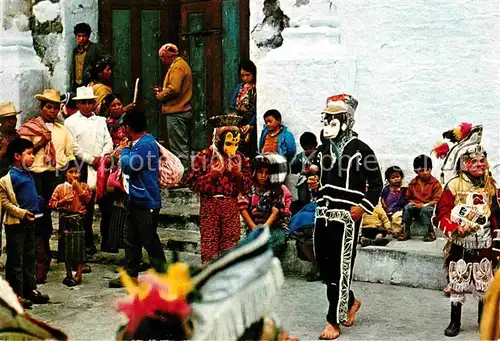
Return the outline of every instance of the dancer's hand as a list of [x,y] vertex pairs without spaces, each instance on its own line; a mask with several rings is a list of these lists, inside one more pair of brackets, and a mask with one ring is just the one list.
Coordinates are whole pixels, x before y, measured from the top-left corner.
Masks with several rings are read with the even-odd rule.
[[313,190],[317,190],[319,186],[319,177],[315,175],[308,177],[307,183],[309,188],[309,189]]

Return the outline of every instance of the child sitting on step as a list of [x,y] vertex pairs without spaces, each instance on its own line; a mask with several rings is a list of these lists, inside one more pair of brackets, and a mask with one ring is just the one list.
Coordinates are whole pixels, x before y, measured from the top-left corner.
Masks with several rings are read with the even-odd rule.
[[[54,191],[49,203],[51,209],[59,211],[59,243],[58,247],[59,259],[65,261],[66,271],[66,278],[62,281],[65,286],[72,287],[80,284],[82,280],[83,267],[86,261],[85,238],[85,230],[83,224],[84,218],[86,211],[85,207],[90,202],[92,195],[92,191],[87,184],[79,181],[80,177],[80,173],[76,163],[74,161],[70,161],[67,166],[66,175],[66,182],[57,186]],[[72,266],[76,266],[77,271],[75,277],[73,277],[72,270]]]
[[283,184],[287,175],[287,160],[282,156],[278,154],[265,154],[256,156],[252,164],[254,184],[249,195],[240,197],[239,204],[240,213],[249,230],[254,230],[260,224],[266,225],[270,227],[270,244],[276,257],[280,258],[283,254],[285,249],[291,213],[290,208],[292,201],[292,195],[285,185]]
[[410,202],[405,207],[403,211],[403,234],[397,239],[401,241],[410,239],[410,228],[414,219],[418,219],[421,224],[427,227],[428,231],[423,241],[430,242],[436,239],[431,219],[433,215],[434,209],[442,194],[442,187],[438,180],[431,175],[432,167],[432,161],[430,157],[425,155],[419,155],[414,159],[413,164],[414,170],[417,175],[409,184],[406,194],[407,200]]
[[406,187],[402,187],[402,183],[404,178],[404,174],[401,168],[397,166],[390,166],[385,172],[385,179],[388,184],[383,190],[381,196],[381,204],[391,223],[390,231],[395,239],[400,237],[402,230],[402,221],[403,209],[408,203],[406,196]]
[[360,242],[362,246],[367,246],[371,245],[380,246],[386,246],[390,241],[386,238],[387,234],[391,227],[391,224],[384,210],[379,203],[375,208],[372,214],[363,213],[363,216]]

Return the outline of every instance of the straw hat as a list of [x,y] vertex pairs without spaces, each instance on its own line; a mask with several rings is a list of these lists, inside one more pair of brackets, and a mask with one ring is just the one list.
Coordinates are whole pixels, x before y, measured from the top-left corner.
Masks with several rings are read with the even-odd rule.
[[10,117],[15,116],[21,113],[21,111],[17,111],[14,106],[13,103],[9,102],[7,103],[1,103],[0,106],[0,118]]
[[57,103],[61,103],[60,94],[60,92],[56,90],[52,89],[45,89],[43,92],[43,94],[39,94],[35,95],[35,98],[40,101],[45,101]]
[[94,92],[92,87],[86,87],[85,86],[77,88],[76,97],[72,99],[75,101],[84,100],[88,100],[95,99],[98,97],[94,95]]

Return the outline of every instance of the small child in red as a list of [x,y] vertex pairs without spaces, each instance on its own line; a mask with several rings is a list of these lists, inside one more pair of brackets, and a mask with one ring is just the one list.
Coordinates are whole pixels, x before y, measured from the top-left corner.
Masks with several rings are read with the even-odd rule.
[[234,115],[221,115],[211,119],[216,128],[212,146],[196,154],[191,171],[187,179],[187,183],[192,190],[200,195],[200,218],[201,252],[202,263],[206,263],[217,257],[223,252],[235,246],[240,241],[240,218],[238,206],[238,197],[247,194],[251,186],[251,177],[249,160],[243,154],[237,151],[240,140],[240,133],[238,127],[241,117]]
[[[70,162],[66,174],[66,182],[57,186],[54,191],[49,203],[49,207],[55,210],[59,210],[59,260],[64,260],[66,267],[66,277],[62,283],[69,287],[71,287],[81,284],[83,267],[86,261],[85,244],[85,230],[83,226],[83,219],[86,212],[85,208],[91,199],[92,195],[92,191],[86,183],[79,182],[80,174],[78,168],[74,162]],[[77,265],[77,273],[73,279],[72,270],[73,265]]]

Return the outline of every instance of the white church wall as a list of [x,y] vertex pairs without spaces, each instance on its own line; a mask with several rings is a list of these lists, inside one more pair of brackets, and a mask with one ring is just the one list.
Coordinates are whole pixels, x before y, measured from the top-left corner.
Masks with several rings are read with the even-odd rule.
[[[465,121],[485,125],[483,142],[494,165],[499,164],[499,71],[500,33],[499,7],[496,1],[473,0],[465,3],[452,0],[418,1],[374,0],[281,0],[276,4],[288,19],[289,27],[282,32],[283,46],[270,48],[261,43],[266,40],[261,36],[276,34],[280,29],[275,20],[269,20],[266,30],[261,29],[266,17],[263,11],[263,1],[251,1],[251,55],[258,67],[258,99],[259,117],[267,110],[282,103],[284,121],[296,136],[297,142],[301,131],[311,128],[319,136],[319,113],[325,104],[326,96],[341,91],[349,92],[359,100],[355,128],[361,139],[367,142],[375,151],[383,168],[396,164],[402,166],[409,180],[412,176],[412,158],[421,153],[428,154],[443,132]],[[338,21],[339,39],[337,43],[318,37],[305,43],[300,35],[287,34],[293,30],[306,29],[318,18]],[[349,62],[334,54],[332,60],[341,60],[355,70],[347,72],[342,68],[318,68],[318,61],[327,66],[330,61],[325,51],[347,51],[354,62]],[[310,63],[303,63],[304,50],[310,57]],[[297,95],[298,89],[305,89],[307,94]],[[500,177],[500,169],[496,166],[494,174]],[[270,75],[263,75],[263,70],[273,70]],[[435,167],[434,175],[439,175],[439,170]],[[279,51],[298,51],[294,54]]]

